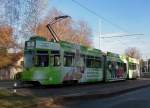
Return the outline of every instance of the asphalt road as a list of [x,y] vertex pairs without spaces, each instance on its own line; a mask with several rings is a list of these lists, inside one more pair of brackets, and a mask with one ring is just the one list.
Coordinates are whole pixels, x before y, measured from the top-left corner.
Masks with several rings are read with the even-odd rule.
[[64,102],[64,103],[59,106],[62,108],[150,108],[150,87],[146,88],[143,88],[135,91],[129,92],[128,93],[117,96],[111,97],[112,98],[98,99],[81,100],[80,100]]
[[[30,96],[42,97],[46,98],[53,97],[64,96],[69,95],[89,93],[97,93],[106,94],[111,92],[129,88],[144,85],[150,85],[150,79],[145,79],[147,80],[132,80],[124,81],[109,83],[103,83],[80,85],[66,86],[50,87],[52,86],[42,87],[32,87],[22,88],[16,89],[17,93],[18,93]],[[3,88],[10,88],[9,90],[13,91],[13,89],[11,89],[13,86],[15,81],[0,81],[0,89]]]
[[[149,108],[150,106],[150,87],[146,87],[148,88],[142,88],[138,90],[130,92],[117,96],[116,95],[112,97],[108,98],[101,98],[83,99],[79,98],[75,100],[64,101],[63,103],[57,103],[59,108],[121,108]],[[148,79],[144,80],[133,80],[117,82],[109,83],[101,83],[89,85],[81,85],[73,86],[49,87],[25,88],[16,89],[18,93],[35,96],[41,98],[41,97],[48,98],[57,96],[73,94],[78,93],[83,93],[87,92],[88,93],[92,92],[107,93],[120,89],[129,87],[134,86],[138,86],[142,84],[150,84],[150,80]],[[14,82],[12,81],[1,81],[0,84],[0,88],[8,88],[13,86]],[[9,89],[12,90],[14,89]]]
[[113,91],[116,91],[132,87],[135,88],[133,87],[139,86],[145,84],[150,84],[150,80],[127,80],[129,81],[124,81],[109,83],[103,83],[80,85],[65,86],[51,87],[52,86],[44,87],[37,87],[25,88],[17,89],[17,92],[22,94],[29,95],[33,95],[37,97],[55,97],[67,95],[67,96],[69,95],[89,93],[98,93],[96,92],[104,94],[105,93],[109,93]]

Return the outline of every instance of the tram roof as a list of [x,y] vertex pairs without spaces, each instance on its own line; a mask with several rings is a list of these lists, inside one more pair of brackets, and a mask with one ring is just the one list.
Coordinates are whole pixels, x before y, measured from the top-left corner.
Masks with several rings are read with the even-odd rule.
[[127,63],[127,58],[126,60],[127,56],[118,54],[117,53],[107,52],[107,56],[109,60],[121,62]]
[[101,50],[95,48],[89,47],[88,47],[81,45],[76,44],[67,42],[65,41],[61,41],[60,44],[63,49],[67,51],[73,51],[73,52],[77,50],[75,49],[80,49],[80,53],[82,54],[89,55],[93,55],[98,56],[104,54]]
[[131,63],[135,63],[139,64],[139,60],[134,58],[128,57],[128,61]]
[[[66,42],[66,41],[59,41],[60,42],[46,41],[46,39],[44,37],[40,37],[40,36],[34,36],[29,39],[29,42],[31,41],[32,42],[34,41],[35,43],[32,44],[30,42],[29,45],[31,44],[32,45],[34,44],[34,48],[36,48],[36,49],[54,49],[54,50],[60,50],[63,49],[64,51],[68,51],[68,52],[76,52],[76,50],[78,50],[78,48],[81,54],[85,54],[85,55],[91,55],[91,56],[101,56],[101,55],[104,55],[104,52],[101,51],[101,50],[95,48],[92,48],[92,47],[87,47],[87,46],[79,45],[74,43]],[[31,46],[29,46],[30,47],[30,49],[33,49],[33,46],[31,47]],[[35,44],[35,43],[37,43]]]

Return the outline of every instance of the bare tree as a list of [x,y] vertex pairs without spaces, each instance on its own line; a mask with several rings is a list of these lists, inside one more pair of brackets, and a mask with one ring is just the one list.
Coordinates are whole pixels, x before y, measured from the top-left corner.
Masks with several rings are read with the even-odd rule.
[[125,54],[130,57],[137,58],[135,59],[140,59],[141,57],[140,51],[135,47],[131,47],[125,50]]
[[7,25],[0,25],[0,70],[1,68],[5,68],[10,65],[11,65],[15,62],[13,57],[15,57],[10,55],[12,54],[8,53],[8,49],[13,48],[19,44],[16,44],[14,39],[12,35],[13,29],[11,26]]
[[25,6],[25,10],[23,14],[24,14],[24,21],[22,27],[22,29],[25,35],[31,35],[29,36],[34,35],[35,35],[37,31],[37,29],[35,29],[41,20],[43,14],[47,6],[48,5],[47,0],[24,0],[26,8]]
[[1,68],[11,63],[11,58],[8,54],[7,51],[8,49],[13,47],[14,43],[12,35],[12,28],[10,26],[6,25],[0,25],[0,68]]
[[12,47],[13,47],[14,43],[14,41],[12,35],[12,28],[10,26],[6,25],[1,25],[0,28],[0,47],[3,48],[8,49]]
[[88,25],[85,21],[78,21],[77,24],[78,28],[76,29],[76,33],[78,37],[77,39],[79,40],[77,41],[79,44],[83,44],[87,46],[91,45],[90,37],[91,35],[91,30]]
[[[0,35],[1,47],[3,47],[7,48],[11,46],[11,48],[14,48],[12,49],[16,48],[18,42],[19,34],[18,34],[19,32],[18,27],[19,29],[20,11],[20,0],[0,0],[0,5],[1,3],[0,7],[1,11],[0,9]],[[13,42],[13,46],[12,44]]]
[[5,0],[4,3],[5,18],[5,19],[7,22],[7,24],[12,26],[13,27],[17,25],[18,24],[20,15],[19,16],[20,12],[20,0]]
[[[63,40],[64,41],[72,42],[73,43],[77,43],[82,45],[89,46],[91,43],[90,39],[89,39],[91,34],[91,30],[88,25],[87,22],[83,21],[75,21],[72,19],[65,19],[61,21],[56,23],[52,26],[57,35],[58,35],[59,39]],[[47,39],[51,39],[52,37],[47,28],[46,27],[46,26],[50,20],[51,19],[55,17],[61,15],[65,15],[62,12],[54,8],[53,8],[45,18],[42,22],[39,23],[36,29],[37,29],[37,35],[40,35],[46,37]]]

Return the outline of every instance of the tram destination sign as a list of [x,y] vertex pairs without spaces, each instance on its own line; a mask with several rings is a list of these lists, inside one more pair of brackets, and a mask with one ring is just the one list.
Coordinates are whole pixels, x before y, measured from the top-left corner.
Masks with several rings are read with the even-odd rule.
[[27,41],[25,45],[26,48],[29,49],[33,49],[35,45],[35,42],[33,41]]
[[36,48],[43,49],[50,49],[59,50],[60,49],[60,45],[58,43],[50,42],[40,41],[36,41]]

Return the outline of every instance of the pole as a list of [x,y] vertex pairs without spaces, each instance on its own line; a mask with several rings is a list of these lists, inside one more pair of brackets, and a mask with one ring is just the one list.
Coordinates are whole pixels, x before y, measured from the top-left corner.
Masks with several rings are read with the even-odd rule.
[[102,30],[102,22],[100,18],[99,21],[98,25],[99,27],[98,26],[99,30],[99,50],[100,48],[100,40],[101,36],[102,32],[101,34]]

